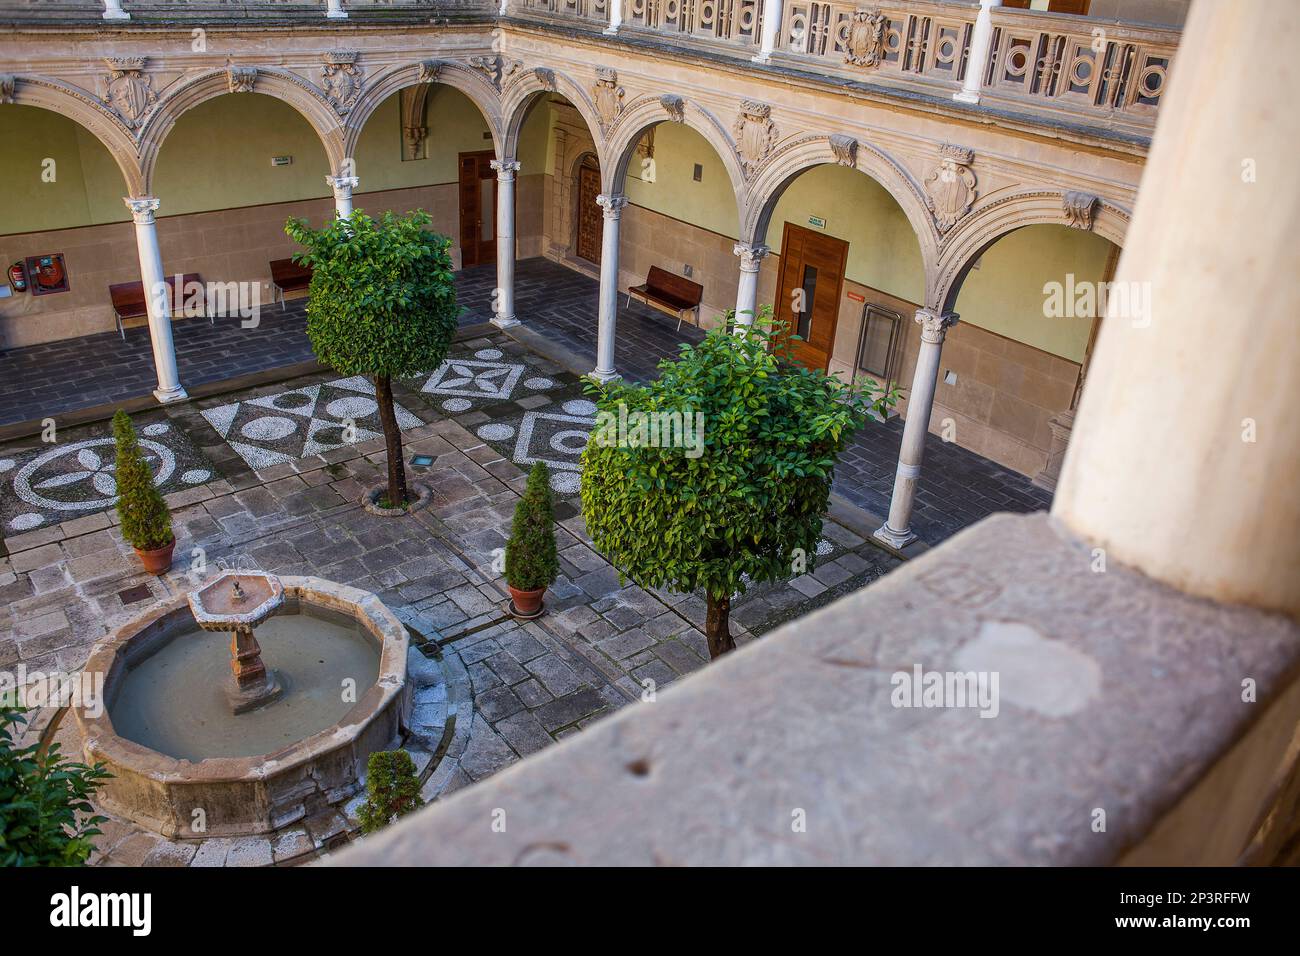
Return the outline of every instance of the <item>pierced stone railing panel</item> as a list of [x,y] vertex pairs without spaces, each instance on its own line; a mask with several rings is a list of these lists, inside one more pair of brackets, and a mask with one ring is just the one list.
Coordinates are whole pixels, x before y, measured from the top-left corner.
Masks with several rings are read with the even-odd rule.
[[1167,82],[1179,37],[1178,30],[1139,27],[1024,11],[994,9],[992,20],[994,29],[990,59],[982,80],[983,96],[1021,105],[1062,107],[1088,114],[1108,114],[1144,127],[1152,125]]
[[787,4],[776,45],[777,51],[800,59],[807,58],[818,60],[818,68],[831,70],[857,80],[898,80],[910,85],[937,86],[954,91],[959,89],[974,25],[975,9],[954,8],[951,4],[915,2],[905,6],[870,8],[851,2],[824,2],[820,0],[793,0]]
[[719,41],[748,46],[758,46],[761,36],[762,0],[624,0],[624,25],[676,36],[688,36],[705,40]]
[[520,7],[528,12],[573,18],[604,24],[608,24],[610,16],[608,0],[521,0]]

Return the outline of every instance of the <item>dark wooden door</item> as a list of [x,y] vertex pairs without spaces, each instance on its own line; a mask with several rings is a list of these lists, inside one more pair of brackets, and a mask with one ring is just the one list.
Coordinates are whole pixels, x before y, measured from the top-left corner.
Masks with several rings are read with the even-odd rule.
[[780,280],[773,315],[790,338],[794,359],[809,368],[826,370],[833,349],[848,247],[848,242],[786,222],[782,243]]
[[459,154],[460,241],[463,267],[496,262],[495,224],[496,216],[496,174],[490,164],[495,155],[492,151]]
[[600,192],[600,176],[597,168],[584,165],[579,169],[578,184],[577,231],[576,252],[578,256],[596,265],[600,264],[603,229],[603,212],[596,199]]

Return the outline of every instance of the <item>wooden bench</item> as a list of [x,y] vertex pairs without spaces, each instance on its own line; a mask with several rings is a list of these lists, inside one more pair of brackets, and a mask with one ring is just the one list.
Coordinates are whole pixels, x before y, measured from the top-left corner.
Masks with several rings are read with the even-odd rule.
[[[136,281],[109,285],[109,292],[117,328],[121,336],[125,340],[125,328],[147,324],[148,320],[147,302],[142,281]],[[178,294],[175,275],[164,279],[169,289],[170,305],[169,314],[174,314],[178,308]],[[181,277],[181,288],[180,293],[183,297],[185,287],[193,283],[203,284],[199,274],[185,274]],[[211,322],[214,317],[209,316]]]
[[313,273],[312,267],[299,265],[291,259],[280,259],[269,262],[272,278],[273,301],[278,297],[283,312],[285,305],[285,293],[289,291],[300,291],[308,289]]
[[699,313],[704,286],[653,265],[649,270],[645,283],[628,289],[627,305],[635,298],[654,308],[678,316],[678,331],[686,313],[694,312],[694,324],[699,327]]

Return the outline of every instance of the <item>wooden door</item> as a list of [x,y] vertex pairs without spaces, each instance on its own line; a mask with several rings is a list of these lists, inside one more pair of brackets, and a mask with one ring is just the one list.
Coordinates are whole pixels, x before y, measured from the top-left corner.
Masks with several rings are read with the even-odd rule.
[[462,267],[496,262],[496,174],[489,163],[496,157],[492,150],[459,154],[460,245],[462,254]]
[[773,313],[777,322],[791,338],[794,359],[809,368],[826,370],[833,350],[848,246],[845,241],[786,222],[782,242],[780,279]]
[[598,168],[584,164],[579,169],[578,186],[576,254],[583,259],[596,265],[600,264],[603,229],[603,212],[596,199],[600,192],[600,177]]

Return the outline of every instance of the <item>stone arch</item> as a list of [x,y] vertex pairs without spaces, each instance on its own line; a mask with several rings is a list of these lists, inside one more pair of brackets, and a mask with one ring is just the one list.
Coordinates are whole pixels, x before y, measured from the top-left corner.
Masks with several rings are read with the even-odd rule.
[[[607,133],[607,152],[610,158],[608,173],[602,163],[603,185],[606,192],[621,193],[629,165],[637,143],[647,129],[666,121],[677,121],[667,111],[661,98],[656,96],[645,96],[635,100],[622,111]],[[707,110],[688,100],[679,101],[681,122],[701,135],[712,147],[722,161],[731,181],[738,214],[743,210],[746,193],[745,175],[732,138],[719,121]]]
[[517,76],[508,86],[503,96],[502,114],[504,118],[503,156],[512,159],[517,157],[520,134],[530,107],[537,98],[548,93],[557,93],[565,97],[582,117],[596,146],[598,159],[603,173],[607,165],[602,129],[593,103],[586,90],[565,73],[545,69],[535,69]]
[[13,104],[36,107],[60,114],[84,127],[103,144],[118,166],[123,176],[127,196],[136,197],[147,195],[147,178],[141,166],[134,136],[129,127],[112,111],[91,94],[77,87],[47,77],[19,75],[15,78]]
[[[1067,210],[1066,196],[1069,191],[1060,189],[1034,189],[1012,192],[989,199],[977,207],[959,223],[945,241],[936,272],[933,301],[928,303],[941,310],[952,310],[965,278],[973,264],[1000,238],[1022,227],[1035,224],[1051,224],[1079,227],[1083,226]],[[1097,196],[1088,225],[1091,231],[1122,248],[1130,217],[1128,209]]]
[[837,164],[860,171],[884,188],[903,211],[913,229],[921,254],[928,300],[939,257],[939,235],[920,188],[903,166],[882,150],[849,136],[823,135],[805,136],[779,145],[758,170],[749,187],[749,201],[742,212],[740,241],[759,245],[765,240],[772,216],[781,197],[792,182],[808,169],[829,164]]
[[497,155],[502,156],[502,116],[500,104],[495,89],[483,73],[455,61],[437,60],[436,78],[431,81],[421,81],[422,64],[416,63],[397,66],[379,74],[368,83],[360,98],[350,112],[344,125],[344,156],[353,156],[366,122],[377,108],[390,96],[402,89],[426,82],[447,86],[458,90],[475,104],[487,123]]
[[[344,158],[348,155],[344,148],[344,131],[337,113],[322,93],[304,79],[284,69],[258,67],[253,92],[283,101],[300,113],[315,130],[326,153],[331,171],[338,175],[342,170]],[[167,135],[185,112],[216,96],[231,95],[226,69],[216,69],[183,78],[164,91],[141,132],[140,141],[141,165],[147,187],[152,187],[152,177],[158,154]]]

